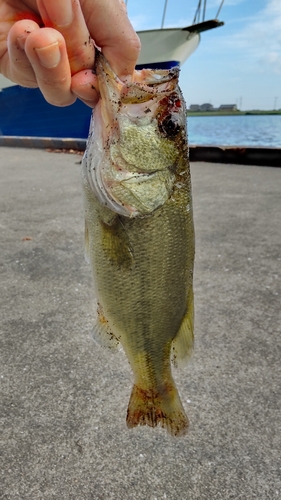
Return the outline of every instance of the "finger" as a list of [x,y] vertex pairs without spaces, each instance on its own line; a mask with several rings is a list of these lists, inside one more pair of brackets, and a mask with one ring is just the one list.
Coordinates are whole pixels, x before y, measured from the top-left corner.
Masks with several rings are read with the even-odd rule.
[[8,77],[14,82],[27,87],[37,87],[37,81],[31,64],[25,52],[25,42],[30,33],[38,29],[39,27],[37,23],[27,20],[14,23],[9,32],[7,41],[8,55],[8,62],[9,68],[7,69]]
[[45,26],[52,26],[62,34],[65,39],[72,75],[84,69],[92,68],[94,64],[94,45],[89,33],[81,8],[79,0],[37,0],[39,10]]
[[26,54],[32,66],[39,87],[46,100],[50,103],[59,106],[64,106],[72,104],[76,99],[71,90],[71,74],[64,38],[59,32],[51,28],[42,28],[29,34],[25,42],[25,48]]
[[91,107],[95,107],[99,99],[98,85],[96,75],[93,74],[92,70],[84,70],[79,72],[72,76],[72,81],[71,88],[73,93],[86,104]]
[[100,0],[90,3],[86,0],[81,0],[82,10],[91,35],[94,38],[95,42],[102,50],[109,63],[117,75],[121,78],[133,73],[140,51],[140,41],[127,16],[126,9],[123,0]]

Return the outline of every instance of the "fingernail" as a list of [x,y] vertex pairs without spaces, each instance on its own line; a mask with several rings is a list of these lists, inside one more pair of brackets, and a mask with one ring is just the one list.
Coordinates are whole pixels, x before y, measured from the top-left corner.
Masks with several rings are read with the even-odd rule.
[[54,68],[59,64],[61,57],[58,41],[46,47],[40,48],[35,48],[35,50],[42,65],[43,66],[47,68]]
[[71,23],[73,19],[73,15],[72,0],[55,0],[57,1],[48,3],[47,1],[45,6],[47,10],[49,17],[53,24],[54,24],[58,27],[62,27],[67,26]]

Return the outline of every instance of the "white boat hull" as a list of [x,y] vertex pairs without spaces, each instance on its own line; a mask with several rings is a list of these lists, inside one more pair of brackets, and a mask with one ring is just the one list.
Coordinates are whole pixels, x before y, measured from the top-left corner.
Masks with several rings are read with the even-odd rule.
[[137,64],[146,66],[152,63],[157,63],[173,61],[177,62],[181,66],[189,56],[195,51],[199,44],[200,40],[200,36],[197,32],[190,33],[180,28],[169,29],[141,31],[137,32],[140,38],[142,49]]

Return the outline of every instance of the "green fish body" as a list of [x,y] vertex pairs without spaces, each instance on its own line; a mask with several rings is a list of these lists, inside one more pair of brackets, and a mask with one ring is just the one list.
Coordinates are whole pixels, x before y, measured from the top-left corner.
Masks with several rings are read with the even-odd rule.
[[117,78],[103,56],[98,54],[96,68],[101,96],[99,103],[94,111],[88,143],[83,162],[82,176],[84,192],[86,235],[86,251],[93,270],[97,314],[94,335],[104,344],[114,345],[120,342],[127,356],[134,374],[134,383],[127,414],[127,426],[146,425],[154,427],[159,424],[173,435],[182,435],[186,433],[188,421],[171,374],[171,358],[179,364],[191,353],[193,342],[193,288],[194,234],[190,176],[186,130],[186,117],[184,100],[178,85],[178,70],[143,70],[135,73],[131,83],[123,83]]

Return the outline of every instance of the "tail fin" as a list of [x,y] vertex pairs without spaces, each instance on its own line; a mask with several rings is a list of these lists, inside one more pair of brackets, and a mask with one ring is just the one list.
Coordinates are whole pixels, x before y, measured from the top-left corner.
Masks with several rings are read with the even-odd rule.
[[170,383],[168,389],[167,387],[160,393],[152,389],[146,390],[142,389],[136,385],[134,385],[132,391],[127,412],[127,427],[132,428],[138,425],[147,425],[151,427],[155,427],[159,424],[163,428],[165,428],[172,436],[182,436],[186,434],[189,423],[181,402],[175,385]]

